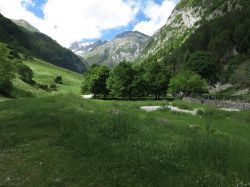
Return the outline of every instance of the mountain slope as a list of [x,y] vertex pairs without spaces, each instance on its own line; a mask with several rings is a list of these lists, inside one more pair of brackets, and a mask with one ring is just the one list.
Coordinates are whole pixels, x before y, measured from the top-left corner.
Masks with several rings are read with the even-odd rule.
[[19,26],[20,26],[32,32],[41,32],[36,28],[34,27],[26,21],[22,19],[18,20],[12,20],[13,22]]
[[37,32],[32,32],[27,30],[23,27],[18,26],[10,20],[1,15],[0,16],[0,42],[8,44],[8,47],[18,52],[24,53],[27,56],[33,56],[39,58],[48,62],[55,65],[77,72],[82,72],[86,71],[86,66],[83,64],[88,62],[82,60],[76,55],[69,50],[61,46],[55,41],[49,37],[44,34]]
[[152,37],[147,44],[142,54],[141,60],[147,60],[148,58],[152,58],[161,59],[161,57],[172,52],[175,49],[181,45],[185,40],[189,38],[192,33],[206,20],[211,20],[226,14],[226,13],[231,11],[235,9],[240,9],[245,1],[246,4],[248,1],[228,0],[216,0],[212,1],[200,0],[181,0],[172,13],[167,22],[165,26],[164,26],[154,35]]
[[105,64],[109,66],[110,67],[112,67],[119,63],[119,62],[123,60],[132,61],[137,58],[141,51],[145,43],[149,38],[150,37],[139,32],[135,32],[129,31],[121,34],[117,36],[112,40],[92,50],[83,56],[90,64]]
[[[218,69],[217,73],[218,77],[217,81],[224,84],[229,83],[233,84],[238,88],[250,88],[250,21],[249,17],[250,13],[250,6],[248,5],[241,9],[229,12],[225,15],[203,23],[181,46],[173,51],[170,55],[164,56],[162,60],[168,64],[179,68],[187,66],[190,62],[200,58],[196,55],[200,53],[211,55],[216,61],[215,65],[209,68],[206,73],[207,75],[217,69]],[[199,63],[199,70],[208,60],[203,59]]]

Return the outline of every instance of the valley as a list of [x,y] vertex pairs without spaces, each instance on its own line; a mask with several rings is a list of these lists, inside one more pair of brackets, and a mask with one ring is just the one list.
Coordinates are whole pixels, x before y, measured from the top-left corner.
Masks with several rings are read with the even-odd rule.
[[[250,7],[247,0],[216,0],[212,1],[196,0],[179,0],[165,24],[153,34],[149,36],[133,29],[131,25],[140,22],[151,23],[150,17],[134,17],[127,28],[122,24],[113,30],[103,30],[108,36],[113,31],[112,39],[98,38],[101,32],[100,24],[93,40],[74,40],[67,48],[62,46],[60,41],[42,32],[43,27],[37,28],[24,19],[8,19],[1,10],[0,19],[0,186],[119,186],[143,186],[147,187],[162,186],[205,186],[233,186],[246,187],[250,186],[250,21]],[[152,0],[150,7],[142,6],[141,14],[148,14],[148,7],[158,11],[160,4]],[[53,31],[67,32],[67,28],[60,28],[61,23],[69,20],[61,20],[56,24],[52,24]],[[90,20],[92,13],[103,16],[106,15],[91,8]],[[55,21],[45,14],[43,20]],[[49,10],[45,5],[42,13],[46,14]],[[133,1],[129,1],[131,6],[137,10]],[[108,11],[110,21],[115,17]],[[76,28],[81,30],[79,22]],[[28,11],[29,5],[24,6]],[[74,26],[73,19],[70,26]]]

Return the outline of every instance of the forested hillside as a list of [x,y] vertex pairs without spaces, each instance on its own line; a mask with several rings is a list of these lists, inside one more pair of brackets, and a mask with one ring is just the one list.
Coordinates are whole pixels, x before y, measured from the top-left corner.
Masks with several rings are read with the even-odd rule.
[[195,31],[195,30],[201,26],[205,23],[229,13],[235,10],[239,12],[249,6],[249,2],[245,0],[215,0],[211,1],[199,0],[181,0],[172,13],[167,22],[155,35],[153,35],[151,39],[146,46],[139,61],[145,61],[153,59],[160,59],[165,56],[171,53],[176,49],[182,45],[184,41],[188,39]]
[[[238,11],[234,11],[227,14],[226,15],[205,23],[191,35],[191,36],[181,47],[174,51],[168,56],[167,54],[162,60],[172,66],[172,72],[174,73],[182,68],[186,66],[191,66],[190,68],[194,70],[200,69],[204,66],[210,66],[207,70],[203,72],[204,76],[210,75],[213,82],[230,83],[245,87],[250,87],[250,29],[250,20],[248,15],[250,15],[250,7],[246,7]],[[214,63],[209,65],[203,63],[209,63],[209,59],[206,58],[211,57]]]

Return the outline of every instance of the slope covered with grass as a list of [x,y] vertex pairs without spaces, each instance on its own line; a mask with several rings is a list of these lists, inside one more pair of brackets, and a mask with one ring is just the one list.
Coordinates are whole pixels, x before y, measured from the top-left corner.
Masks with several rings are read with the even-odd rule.
[[[140,110],[139,106],[150,105],[166,105],[167,101],[140,101],[136,102],[120,101],[85,100],[72,95],[59,96],[23,99],[0,102],[0,186],[12,186],[16,185],[25,186],[228,186],[249,185],[250,171],[250,125],[249,111],[237,113],[224,112],[213,108],[205,107],[206,111],[199,116],[193,116],[186,114],[179,114],[166,110],[149,113]],[[194,106],[188,104],[189,108]]]
[[34,75],[34,80],[38,84],[46,85],[51,86],[49,85],[54,84],[54,80],[56,76],[61,76],[62,78],[62,84],[57,84],[57,86],[56,90],[52,90],[48,91],[41,89],[36,86],[33,86],[24,82],[17,77],[16,75],[16,79],[14,81],[14,87],[13,96],[17,97],[34,96],[42,96],[60,94],[68,93],[72,93],[78,95],[80,95],[81,84],[83,79],[82,75],[62,68],[52,65],[38,59],[33,59],[31,60],[25,60],[24,63],[30,67],[33,71]]
[[72,70],[72,71],[84,73],[87,69],[86,66],[87,62],[83,59],[81,59],[76,55],[68,49],[61,46],[55,41],[51,38],[44,34],[37,32],[32,32],[23,28],[25,27],[18,26],[10,20],[6,18],[0,14],[0,41],[9,45],[7,46],[17,52],[21,52],[28,56],[33,56],[46,61],[57,66]]

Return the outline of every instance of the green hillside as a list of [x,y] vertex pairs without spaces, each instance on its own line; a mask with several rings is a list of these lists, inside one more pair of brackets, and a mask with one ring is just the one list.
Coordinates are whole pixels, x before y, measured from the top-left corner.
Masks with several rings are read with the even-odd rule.
[[55,85],[57,86],[56,90],[51,90],[47,91],[36,86],[33,86],[24,82],[16,76],[16,78],[14,81],[14,87],[13,95],[14,97],[35,96],[45,96],[58,94],[71,93],[78,95],[80,95],[80,89],[83,78],[84,77],[80,74],[61,68],[47,63],[43,61],[36,59],[32,59],[34,60],[25,60],[24,63],[29,66],[33,70],[34,74],[34,78],[33,79],[37,84],[48,85],[49,88],[51,84],[54,84],[54,80],[56,76],[61,76],[63,84],[59,84]]
[[[248,16],[250,13],[250,7],[246,7],[240,11],[233,11],[229,13],[224,16],[217,18],[211,21],[206,22],[189,37],[182,45],[182,46],[173,51],[171,55],[162,56],[164,61],[179,68],[177,71],[186,66],[193,60],[194,55],[202,51],[205,54],[210,54],[214,58],[216,62],[207,72],[207,74],[211,73],[213,70],[216,71],[217,77],[216,81],[220,82],[224,84],[229,83],[233,84],[238,87],[249,88],[250,86],[250,30],[248,29],[250,26],[250,20]],[[200,69],[202,65],[200,62]]]
[[39,32],[39,30],[34,27],[26,21],[22,19],[18,20],[12,20],[13,22],[19,26],[23,27],[28,30],[32,32]]
[[49,37],[44,34],[37,32],[32,32],[27,30],[23,27],[19,27],[14,23],[0,14],[0,42],[8,44],[8,47],[14,50],[14,51],[23,53],[27,56],[33,56],[44,60],[48,62],[57,66],[69,69],[76,72],[85,72],[87,68],[86,67],[87,62],[77,56],[68,49],[62,47],[55,41]]

